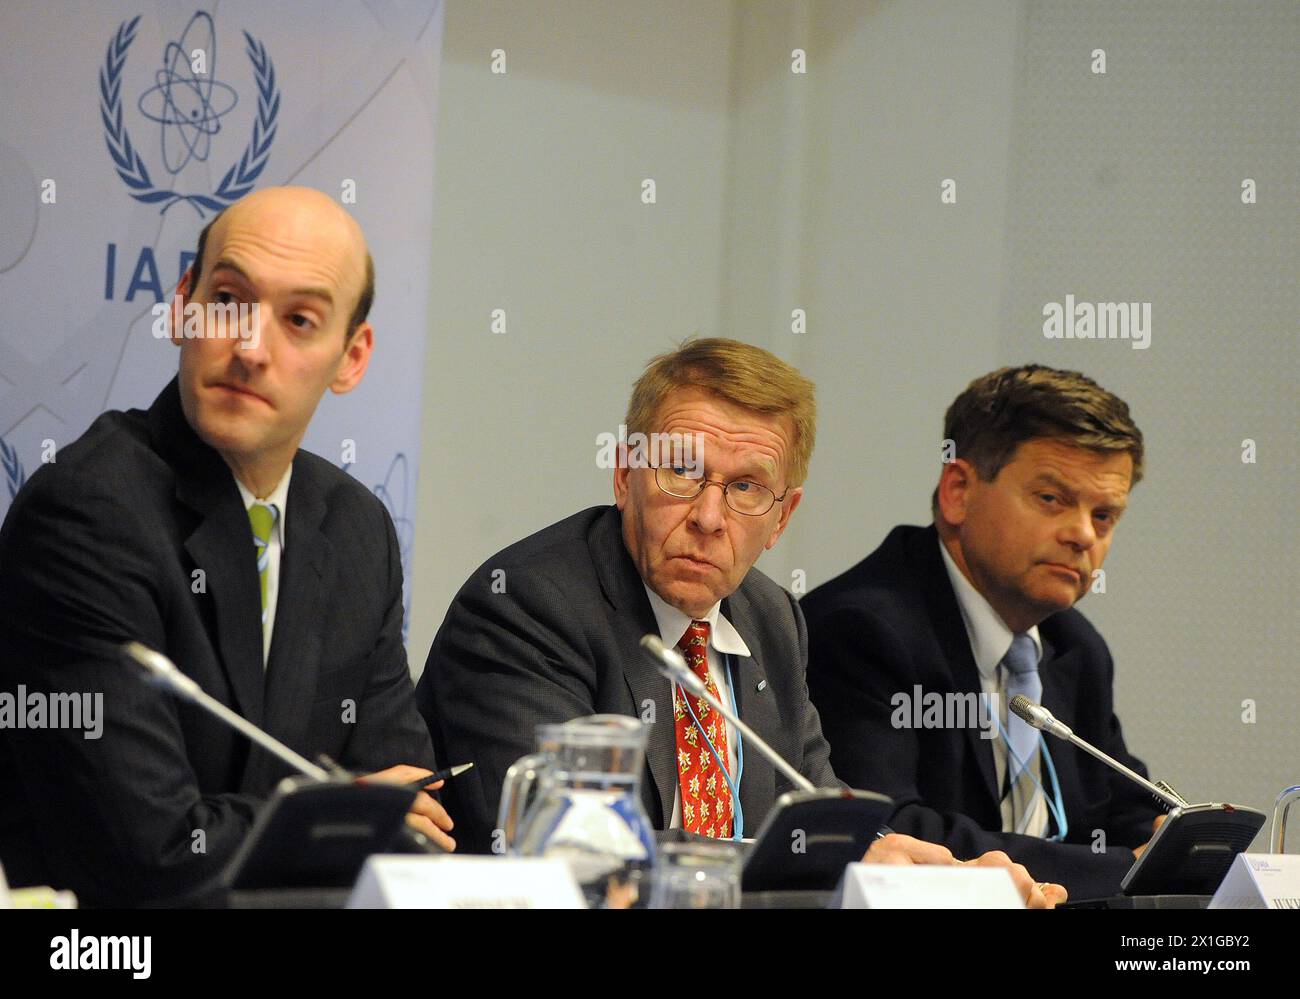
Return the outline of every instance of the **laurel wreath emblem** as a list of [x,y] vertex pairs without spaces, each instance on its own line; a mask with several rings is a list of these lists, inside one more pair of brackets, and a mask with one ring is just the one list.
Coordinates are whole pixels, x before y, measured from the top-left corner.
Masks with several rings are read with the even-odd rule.
[[227,171],[212,195],[185,194],[155,186],[144,162],[134,147],[122,119],[121,74],[140,19],[138,15],[121,24],[109,45],[99,77],[101,114],[107,146],[119,176],[131,190],[131,197],[143,203],[152,204],[162,203],[160,214],[179,202],[191,203],[202,219],[207,211],[218,212],[251,191],[255,182],[266,167],[277,124],[280,102],[274,67],[263,45],[244,30],[246,53],[253,66],[258,93],[258,110],[250,141],[239,160]]
[[0,437],[0,461],[11,501],[16,497],[17,493],[27,479],[16,449]]

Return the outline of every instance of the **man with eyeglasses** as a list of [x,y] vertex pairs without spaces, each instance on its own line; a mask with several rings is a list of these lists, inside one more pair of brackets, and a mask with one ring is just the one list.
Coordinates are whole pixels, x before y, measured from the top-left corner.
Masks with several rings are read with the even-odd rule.
[[[753,568],[759,555],[778,541],[800,501],[816,434],[813,385],[792,367],[760,348],[726,339],[693,340],[651,362],[634,387],[626,420],[629,439],[654,441],[648,452],[622,444],[613,477],[615,505],[587,509],[511,546],[484,563],[461,589],[435,639],[416,694],[440,760],[474,760],[477,766],[445,790],[463,848],[491,851],[502,781],[511,763],[534,750],[535,727],[597,713],[633,715],[651,723],[642,799],[653,825],[721,839],[752,836],[789,784],[761,754],[746,751],[733,729],[661,677],[638,644],[650,632],[679,649],[706,685],[815,785],[839,787],[817,714],[806,689],[807,637],[798,604],[785,590]],[[874,846],[867,859],[894,862],[954,863],[946,847],[890,835]],[[1031,906],[1044,906],[1065,898],[1058,886],[1035,886],[1024,869],[993,853],[977,862],[1010,866]]]

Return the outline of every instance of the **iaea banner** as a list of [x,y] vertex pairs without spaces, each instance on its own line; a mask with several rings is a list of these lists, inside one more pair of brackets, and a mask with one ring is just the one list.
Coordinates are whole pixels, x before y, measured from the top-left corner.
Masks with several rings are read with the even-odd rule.
[[86,3],[6,1],[0,14],[0,286],[0,517],[25,478],[83,432],[103,409],[146,408],[177,369],[177,349],[155,329],[154,305],[167,300],[193,255],[198,232],[219,210],[253,189],[289,183],[315,187],[341,202],[367,233],[376,268],[375,351],[362,386],[346,397],[325,396],[303,444],[371,486],[389,507],[398,531],[409,590],[423,351],[427,326],[441,3],[386,0],[272,4],[236,1],[197,7],[192,0],[117,0]]

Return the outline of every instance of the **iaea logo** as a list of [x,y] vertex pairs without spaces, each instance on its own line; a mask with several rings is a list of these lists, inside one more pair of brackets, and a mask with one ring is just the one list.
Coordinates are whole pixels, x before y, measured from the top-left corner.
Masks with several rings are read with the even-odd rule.
[[[160,214],[181,201],[191,204],[202,218],[209,211],[217,212],[249,192],[267,165],[281,103],[274,67],[263,45],[244,30],[245,52],[252,65],[258,100],[252,135],[241,157],[226,172],[212,193],[186,193],[154,183],[145,162],[133,144],[123,119],[122,75],[140,16],[122,23],[109,44],[99,79],[101,113],[106,142],[117,172],[136,200],[149,204],[161,204]],[[206,162],[226,116],[238,106],[240,96],[232,86],[216,79],[217,55],[213,18],[205,11],[194,13],[178,41],[167,42],[152,86],[144,90],[133,104],[141,116],[158,127],[160,159],[172,182],[191,162]]]
[[7,444],[3,437],[0,437],[0,468],[6,483],[8,495],[10,502],[14,499],[27,478],[17,451],[16,447]]

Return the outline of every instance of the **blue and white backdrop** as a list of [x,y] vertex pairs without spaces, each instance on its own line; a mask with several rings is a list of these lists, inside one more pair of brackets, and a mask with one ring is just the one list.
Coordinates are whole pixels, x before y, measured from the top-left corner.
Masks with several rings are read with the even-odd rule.
[[435,129],[443,19],[441,2],[319,0],[289,5],[229,0],[196,7],[194,0],[105,0],[83,3],[6,0],[0,15],[0,284],[0,517],[27,476],[80,434],[103,409],[146,408],[177,368],[176,348],[152,335],[152,306],[169,296],[191,257],[198,232],[215,213],[250,190],[289,182],[318,188],[341,201],[364,226],[376,265],[375,354],[362,386],[346,397],[326,395],[303,446],[336,462],[373,488],[390,509],[401,541],[409,596],[424,344],[427,332]]

